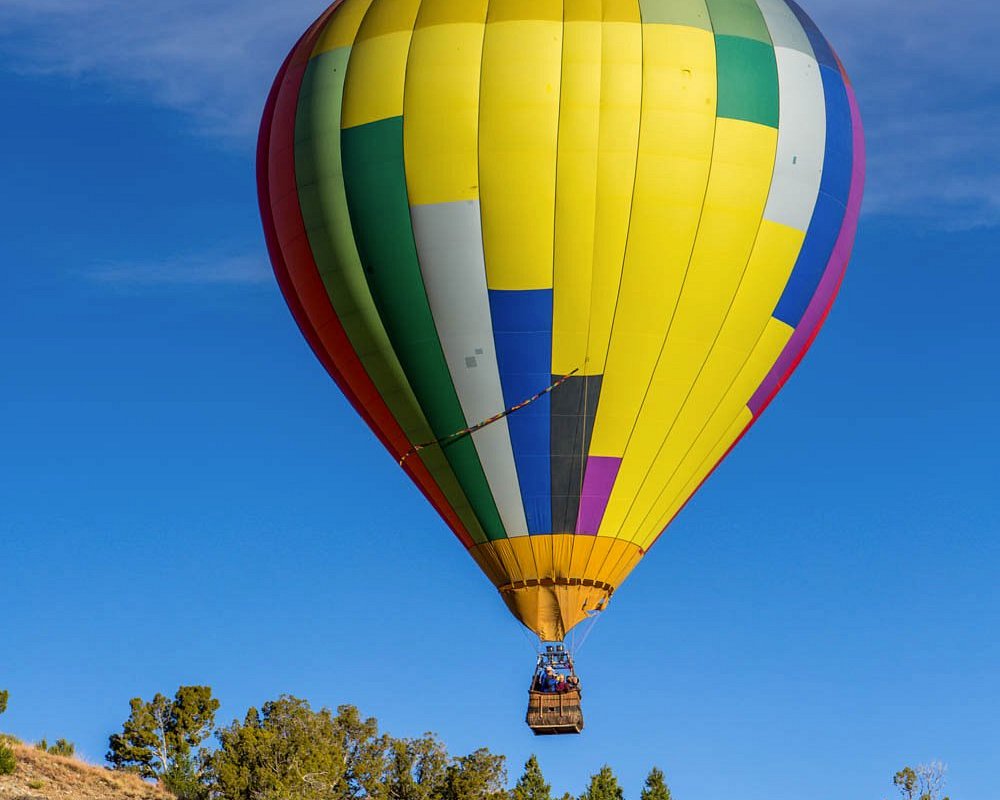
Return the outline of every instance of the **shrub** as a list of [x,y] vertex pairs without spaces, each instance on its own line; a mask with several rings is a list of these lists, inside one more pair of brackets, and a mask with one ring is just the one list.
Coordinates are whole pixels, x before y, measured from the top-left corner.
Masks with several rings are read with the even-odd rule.
[[63,738],[58,739],[54,744],[50,746],[45,738],[43,738],[35,744],[35,749],[57,756],[72,757],[75,752],[75,744]]
[[16,769],[16,759],[12,750],[4,744],[0,744],[0,775],[9,775],[14,773]]
[[46,750],[53,755],[67,757],[72,757],[75,752],[75,747],[74,743],[69,741],[64,738],[60,738],[51,746]]
[[163,776],[161,784],[179,800],[206,800],[210,796],[209,787],[202,781],[201,776],[195,766],[190,762],[183,762],[172,765]]

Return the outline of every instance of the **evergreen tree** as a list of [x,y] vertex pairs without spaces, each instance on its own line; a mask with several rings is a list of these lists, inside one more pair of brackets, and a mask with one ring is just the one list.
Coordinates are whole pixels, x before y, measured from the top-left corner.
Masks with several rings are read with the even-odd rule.
[[[211,760],[212,786],[218,796],[230,800],[354,800],[361,797],[370,800],[388,800],[386,789],[386,755],[391,740],[379,731],[374,718],[363,719],[354,706],[341,706],[336,716],[328,709],[313,710],[307,701],[290,696],[282,696],[278,700],[265,703],[260,711],[251,708],[242,723],[236,721],[218,731],[219,748]],[[397,800],[430,800],[430,795],[400,792]],[[419,773],[420,753],[410,761],[400,759]],[[401,779],[395,782],[410,785]]]
[[581,797],[581,800],[624,800],[623,790],[609,765],[604,765],[596,775],[592,775],[587,789]]
[[388,748],[385,770],[385,787],[391,800],[435,800],[440,797],[448,773],[449,757],[443,744],[431,732],[418,739],[392,739]]
[[443,800],[507,800],[505,756],[492,754],[487,748],[481,748],[468,755],[455,758],[447,770],[444,787]]
[[641,800],[672,800],[672,796],[670,790],[665,781],[665,777],[663,771],[654,766],[647,777],[641,795]]
[[391,738],[379,733],[377,720],[373,718],[363,718],[357,708],[351,705],[340,705],[333,720],[339,750],[345,754],[344,770],[340,780],[334,787],[334,800],[354,800],[359,797],[368,800],[381,800],[385,795],[385,774],[386,753]]
[[512,792],[512,800],[551,800],[551,786],[546,783],[536,757],[533,753],[525,764],[523,772]]
[[219,748],[212,757],[211,766],[214,787],[225,800],[307,800],[331,797],[330,787],[340,783],[346,770],[346,754],[341,748],[334,718],[328,709],[313,711],[306,700],[283,695],[278,700],[266,702],[260,710],[250,708],[242,723],[236,721],[218,731]]
[[181,686],[172,700],[158,693],[149,703],[134,697],[130,702],[131,714],[123,725],[122,733],[109,736],[109,749],[106,758],[114,769],[134,772],[145,778],[165,778],[170,774],[202,773],[206,754],[196,750],[214,729],[214,716],[220,702],[211,696],[211,688],[206,686]]
[[9,694],[8,690],[0,690],[0,714],[2,714],[7,710],[7,706],[9,698]]
[[162,785],[179,800],[208,800],[211,796],[211,790],[205,779],[205,773],[207,754],[197,761],[193,759],[177,761],[170,766],[162,778]]

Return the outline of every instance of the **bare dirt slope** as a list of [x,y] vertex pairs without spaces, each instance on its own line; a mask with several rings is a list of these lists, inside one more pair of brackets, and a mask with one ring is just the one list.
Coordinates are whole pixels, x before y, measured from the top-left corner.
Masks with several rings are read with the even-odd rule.
[[14,745],[13,749],[18,760],[17,771],[12,775],[0,776],[0,800],[173,800],[173,796],[160,788],[150,785],[133,775],[114,772],[71,758],[58,757],[27,746]]

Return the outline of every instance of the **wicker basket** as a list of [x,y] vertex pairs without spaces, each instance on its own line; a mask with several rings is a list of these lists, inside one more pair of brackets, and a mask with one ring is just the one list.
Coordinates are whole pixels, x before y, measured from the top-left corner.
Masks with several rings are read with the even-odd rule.
[[581,704],[581,694],[579,690],[556,693],[549,693],[530,690],[526,722],[536,735],[571,734],[579,734],[584,726]]

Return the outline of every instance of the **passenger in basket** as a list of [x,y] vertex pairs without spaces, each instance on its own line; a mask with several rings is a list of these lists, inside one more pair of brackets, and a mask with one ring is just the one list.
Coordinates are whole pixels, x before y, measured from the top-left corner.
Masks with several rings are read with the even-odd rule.
[[555,682],[552,667],[547,665],[544,670],[540,670],[537,679],[537,690],[543,692],[549,692],[553,691]]
[[556,677],[555,687],[555,691],[560,693],[568,691],[568,685],[564,676],[560,672]]
[[567,679],[568,689],[569,691],[579,690],[580,686],[580,682],[579,678],[575,674],[571,674]]

